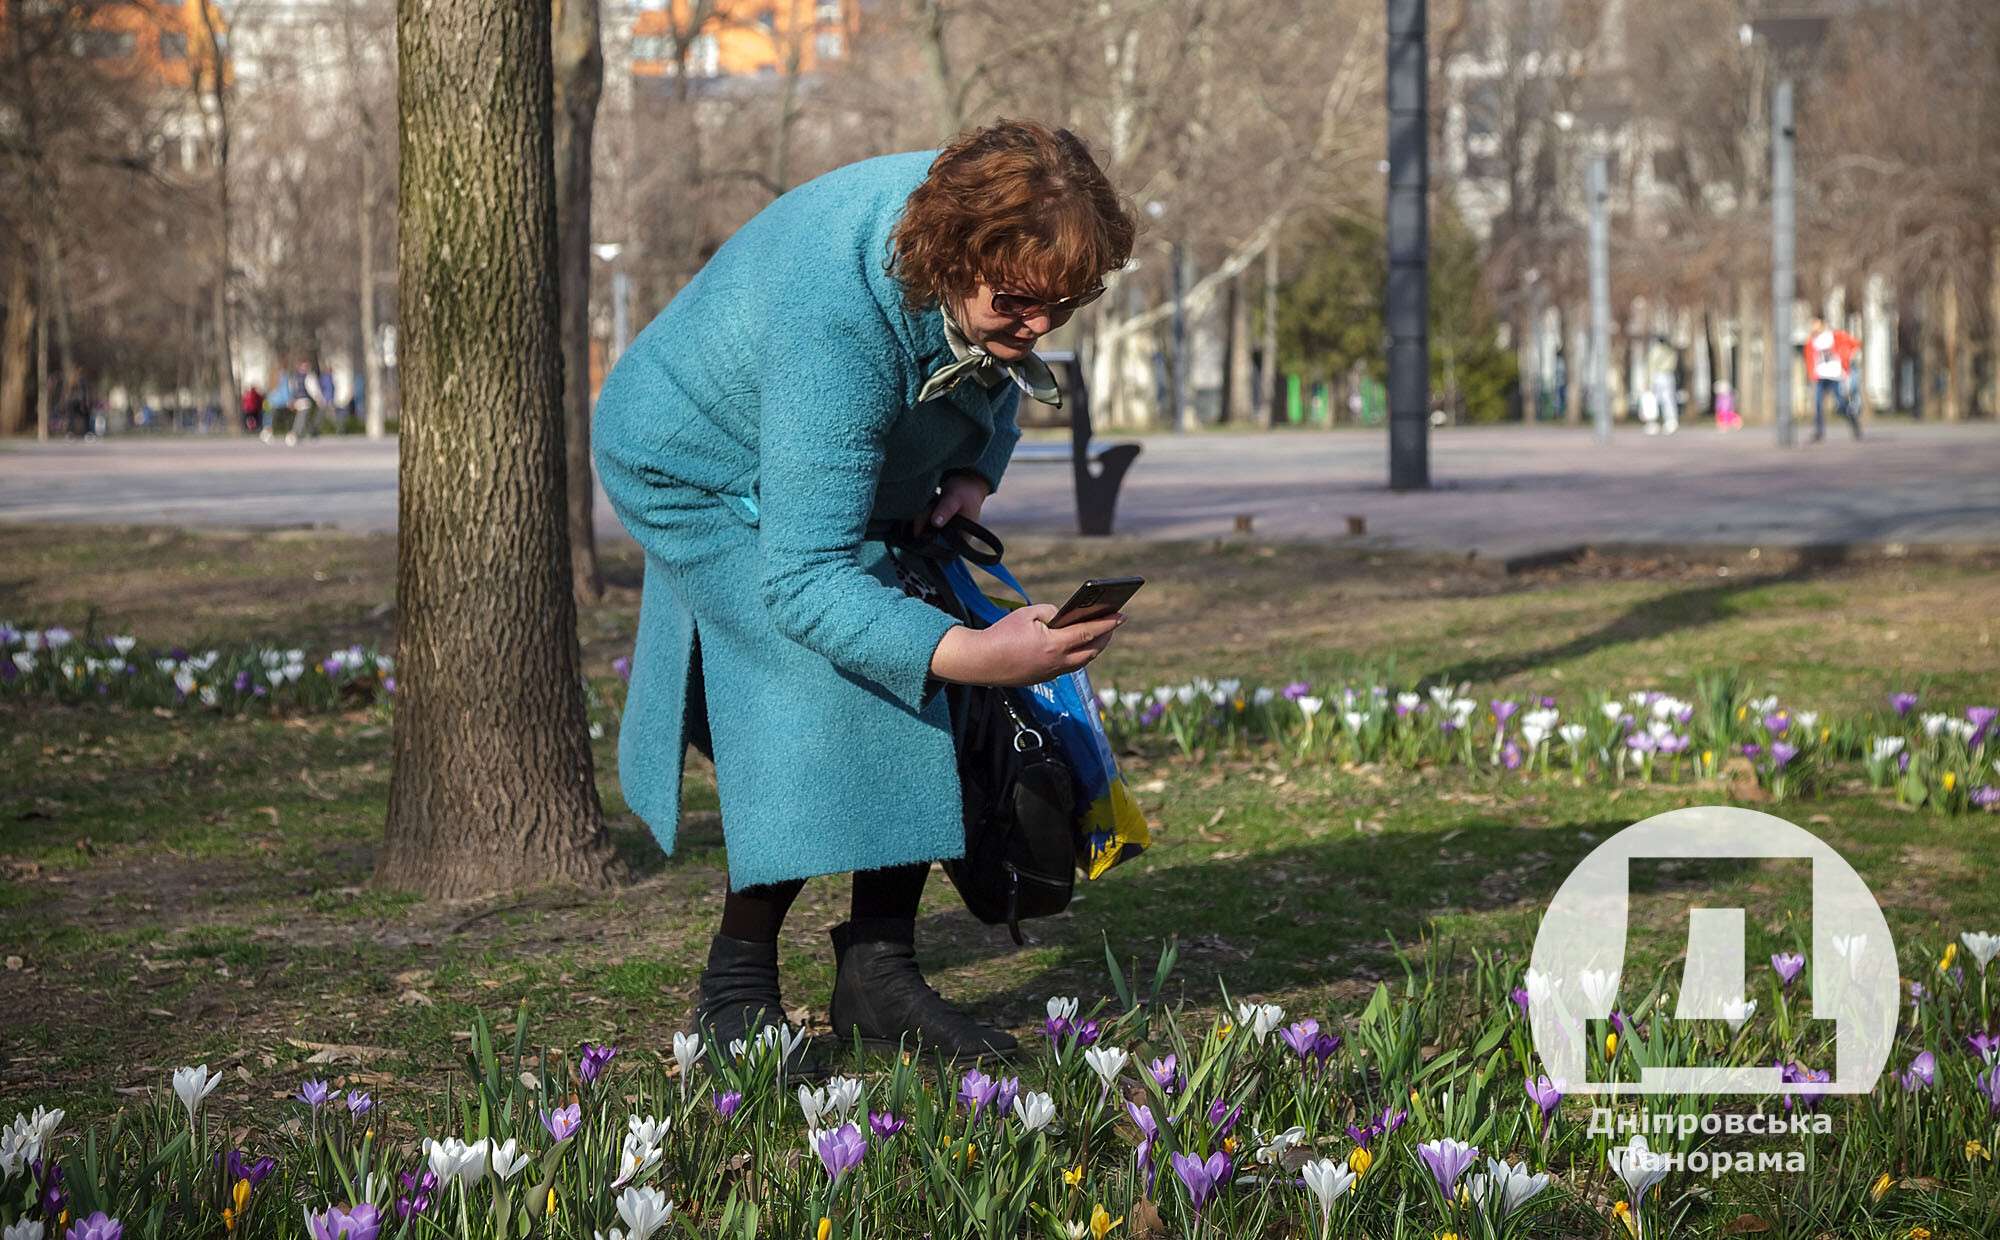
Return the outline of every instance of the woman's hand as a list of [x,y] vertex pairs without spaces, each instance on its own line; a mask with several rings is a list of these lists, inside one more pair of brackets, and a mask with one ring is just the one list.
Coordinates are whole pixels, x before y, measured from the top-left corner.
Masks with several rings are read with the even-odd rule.
[[940,679],[959,683],[1019,687],[1039,684],[1085,666],[1106,648],[1114,631],[1126,620],[1122,613],[1102,619],[1050,628],[1047,623],[1059,610],[1052,604],[1019,607],[984,630],[961,625],[948,630],[933,655],[930,671]]
[[927,523],[931,529],[941,528],[956,515],[962,514],[970,520],[978,521],[985,499],[991,494],[984,479],[969,473],[955,473],[942,480],[940,496],[935,500],[927,518],[925,514],[920,514],[912,521],[912,534],[923,535]]

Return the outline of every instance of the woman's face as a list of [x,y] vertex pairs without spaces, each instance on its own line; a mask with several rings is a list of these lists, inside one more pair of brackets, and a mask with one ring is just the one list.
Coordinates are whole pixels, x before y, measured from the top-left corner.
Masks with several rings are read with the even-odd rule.
[[1041,309],[1023,318],[998,312],[993,305],[994,292],[1030,295],[1026,289],[993,289],[982,278],[970,295],[959,303],[954,318],[971,341],[995,357],[1007,361],[1017,361],[1029,354],[1039,339],[1068,318],[1068,314]]

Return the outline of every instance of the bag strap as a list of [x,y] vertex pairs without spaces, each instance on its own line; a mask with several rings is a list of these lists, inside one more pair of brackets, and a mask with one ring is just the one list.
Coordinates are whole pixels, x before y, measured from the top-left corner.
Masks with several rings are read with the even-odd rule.
[[1000,564],[1004,553],[1004,544],[992,531],[962,514],[957,514],[942,528],[928,528],[920,535],[911,533],[909,521],[900,519],[884,519],[869,523],[864,532],[867,537],[900,549],[940,560],[960,558],[989,569]]

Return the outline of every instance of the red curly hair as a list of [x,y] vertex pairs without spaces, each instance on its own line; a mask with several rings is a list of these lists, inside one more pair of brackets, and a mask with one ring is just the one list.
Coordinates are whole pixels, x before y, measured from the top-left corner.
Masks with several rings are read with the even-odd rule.
[[1035,121],[1005,119],[964,133],[942,149],[923,183],[911,194],[890,240],[889,272],[903,285],[906,305],[913,310],[972,294],[981,278],[998,290],[1053,298],[1076,296],[1128,262],[1136,230],[1133,216],[1080,139],[1066,129],[1051,129]]

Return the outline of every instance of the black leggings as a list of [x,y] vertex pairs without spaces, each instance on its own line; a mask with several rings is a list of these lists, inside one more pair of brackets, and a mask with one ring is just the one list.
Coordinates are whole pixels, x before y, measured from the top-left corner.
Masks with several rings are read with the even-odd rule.
[[[850,905],[851,919],[874,918],[914,919],[929,870],[927,861],[900,866],[853,872]],[[775,942],[789,909],[804,886],[804,878],[731,890],[725,898],[720,932],[727,937],[757,942]],[[684,714],[684,731],[687,741],[713,762],[712,739],[709,724],[697,631],[692,644],[687,702]]]

